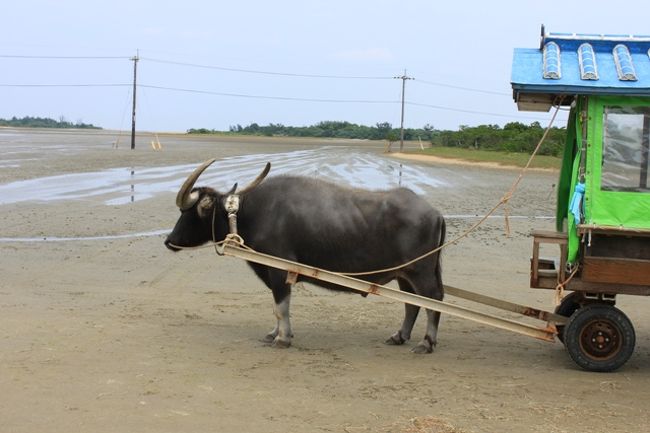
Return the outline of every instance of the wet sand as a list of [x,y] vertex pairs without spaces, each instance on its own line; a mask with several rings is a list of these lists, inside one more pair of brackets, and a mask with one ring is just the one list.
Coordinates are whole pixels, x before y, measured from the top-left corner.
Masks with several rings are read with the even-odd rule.
[[[391,156],[397,158],[412,161],[426,162],[430,163],[465,166],[470,165],[474,167],[490,168],[497,169],[521,170],[521,168],[511,165],[500,164],[495,162],[491,162],[469,161],[457,158],[442,157],[433,155],[429,155],[414,153],[404,153],[396,152],[391,154]],[[555,172],[556,170],[549,168],[529,168],[525,171],[538,171]]]
[[[0,205],[0,418],[3,431],[177,432],[182,431],[263,432],[645,432],[650,419],[647,410],[650,385],[650,325],[646,319],[649,299],[622,296],[617,303],[636,325],[637,351],[621,370],[610,375],[585,372],[575,366],[560,343],[547,343],[443,315],[436,352],[423,356],[408,352],[425,331],[422,317],[416,324],[412,341],[399,348],[382,344],[400,325],[403,306],[381,298],[335,293],[307,285],[296,287],[292,299],[293,347],[273,350],[258,340],[273,327],[272,296],[241,260],[218,257],[210,249],[173,254],[163,247],[164,231],[172,227],[178,215],[173,190],[157,189],[148,197],[130,199],[128,181],[118,190],[43,201],[33,197]],[[358,141],[160,136],[163,152],[152,151],[149,136],[141,136],[131,152],[125,136],[115,150],[115,133],[0,131],[0,186],[44,177],[104,171],[113,168],[161,169],[172,166],[190,166],[213,156],[223,161],[247,156],[251,167],[231,167],[234,176],[205,173],[222,190],[236,181],[247,183],[260,154],[281,155],[289,172],[291,152],[308,152],[321,168],[322,176],[353,180],[351,170],[374,162],[387,176],[382,182],[399,182],[399,166],[402,162],[402,181],[412,184],[448,217],[448,238],[460,233],[497,202],[518,172],[472,165],[451,165],[428,161],[386,160],[382,144]],[[555,172],[529,172],[510,204],[510,237],[505,236],[503,217],[493,218],[443,255],[443,280],[448,284],[545,309],[553,309],[553,292],[527,289],[532,228],[553,228]],[[444,184],[418,183],[417,176],[444,180]],[[134,195],[149,182],[141,178],[134,188]],[[342,172],[328,171],[338,159]]]

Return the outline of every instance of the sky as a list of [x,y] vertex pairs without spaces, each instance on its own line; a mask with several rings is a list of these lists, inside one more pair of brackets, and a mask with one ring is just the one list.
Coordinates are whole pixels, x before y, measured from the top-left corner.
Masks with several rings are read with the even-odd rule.
[[538,48],[542,23],[549,32],[624,34],[650,34],[647,1],[631,0],[623,3],[595,0],[588,3],[564,0],[528,1],[320,0],[304,1],[138,0],[82,1],[8,0],[3,2],[0,29],[0,118],[35,116],[89,123],[108,129],[131,129],[133,60],[137,54],[136,122],[138,131],[183,132],[191,128],[226,130],[235,125],[266,124],[305,126],[324,121],[344,121],[371,126],[384,121],[400,126],[402,79],[403,74],[414,79],[405,81],[405,127],[419,128],[429,124],[437,129],[457,129],[460,125],[503,124],[515,121],[548,123],[552,113],[517,112],[510,86],[513,48]]

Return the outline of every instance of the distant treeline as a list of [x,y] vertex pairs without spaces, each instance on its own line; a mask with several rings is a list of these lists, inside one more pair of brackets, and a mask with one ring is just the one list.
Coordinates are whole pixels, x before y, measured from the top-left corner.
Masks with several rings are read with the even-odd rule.
[[69,122],[65,118],[61,117],[58,121],[50,118],[33,117],[28,116],[20,118],[14,117],[10,119],[0,119],[0,126],[19,127],[48,128],[69,128],[92,129],[103,129],[99,127],[90,124],[86,124],[80,121],[76,123]]
[[[275,136],[308,137],[329,138],[365,139],[374,140],[387,140],[394,141],[399,139],[399,129],[394,129],[390,123],[378,123],[374,126],[359,125],[343,121],[324,121],[315,125],[302,127],[285,126],[281,124],[271,124],[264,126],[253,123],[244,127],[240,125],[230,126],[229,133],[235,134],[252,135]],[[427,125],[422,129],[405,129],[405,140],[416,139],[420,136],[422,140],[428,140],[434,128]],[[202,129],[189,129],[188,134],[197,133],[202,134],[217,133],[221,131]]]
[[[501,127],[497,125],[482,125],[474,127],[461,125],[457,131],[439,130],[430,125],[417,129],[408,128],[404,130],[404,140],[418,140],[441,146],[530,153],[542,137],[544,130],[538,121],[528,125],[518,122],[511,122]],[[285,126],[281,124],[271,124],[264,126],[253,123],[244,127],[240,125],[231,126],[226,134],[303,137],[322,137],[395,141],[399,140],[400,132],[399,128],[395,128],[388,122],[378,123],[374,126],[365,126],[342,121],[325,121],[311,126],[301,127]],[[545,155],[559,156],[563,147],[566,134],[566,129],[553,127],[540,150],[540,154]],[[203,128],[187,130],[191,134],[225,133],[222,131],[210,130]]]

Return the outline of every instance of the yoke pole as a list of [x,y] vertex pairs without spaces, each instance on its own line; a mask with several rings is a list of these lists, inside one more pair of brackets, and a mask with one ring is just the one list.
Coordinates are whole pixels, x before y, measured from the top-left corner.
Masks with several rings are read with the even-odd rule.
[[359,291],[381,296],[454,316],[459,317],[490,326],[510,331],[542,340],[552,342],[556,331],[554,327],[540,328],[527,324],[487,314],[458,305],[451,304],[384,286],[368,282],[351,277],[306,265],[243,248],[241,246],[225,243],[221,252],[226,255],[287,271],[292,280],[296,278],[298,274],[308,277],[343,286]]

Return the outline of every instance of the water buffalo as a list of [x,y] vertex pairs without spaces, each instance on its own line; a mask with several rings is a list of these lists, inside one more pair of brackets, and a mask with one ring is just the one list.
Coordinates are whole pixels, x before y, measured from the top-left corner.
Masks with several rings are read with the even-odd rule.
[[[262,182],[270,167],[268,163],[266,169],[252,184],[238,192],[240,205],[237,215],[237,231],[249,247],[264,253],[328,270],[354,273],[395,267],[436,248],[445,242],[445,221],[439,212],[409,189],[401,188],[384,191],[370,191],[346,187],[311,178],[280,175]],[[199,176],[215,160],[209,160],[197,168],[187,179],[178,193],[176,202],[182,214],[164,244],[173,251],[206,243],[214,239],[222,241],[230,231],[226,201],[236,191],[237,183],[227,194],[220,193],[209,187],[192,188]],[[443,295],[439,252],[398,270],[359,277],[373,283],[384,284],[396,279],[401,290],[440,300]],[[289,316],[291,285],[287,280],[287,272],[255,263],[248,264],[273,293],[276,327],[262,340],[277,347],[289,347],[293,336]],[[428,310],[425,336],[411,351],[418,353],[431,353],[436,345],[440,313]],[[400,345],[408,341],[420,307],[405,304],[405,315],[401,328],[386,340],[387,344]],[[298,281],[304,280],[331,289],[350,290],[342,287],[300,277]]]

